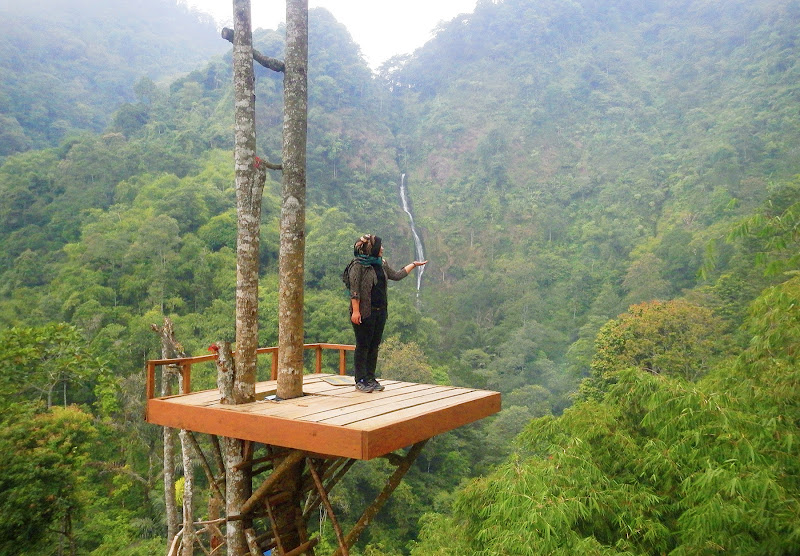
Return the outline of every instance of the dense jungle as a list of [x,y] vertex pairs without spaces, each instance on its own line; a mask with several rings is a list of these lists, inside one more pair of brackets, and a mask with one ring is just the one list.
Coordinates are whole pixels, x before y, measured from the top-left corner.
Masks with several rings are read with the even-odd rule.
[[[390,314],[378,372],[386,378],[498,390],[504,407],[498,415],[433,439],[352,552],[359,555],[564,555],[703,554],[790,555],[800,548],[800,0],[479,0],[473,12],[440,24],[424,47],[370,70],[347,29],[323,8],[310,10],[308,198],[304,319],[306,342],[353,343],[341,273],[360,233],[381,234],[390,264],[414,260],[414,240],[398,191],[403,179],[429,263],[420,285],[408,279],[390,286]],[[210,19],[170,0],[0,3],[0,252],[0,555],[147,555],[166,552],[161,430],[143,421],[144,361],[160,357],[161,343],[151,327],[169,316],[185,352],[202,356],[213,341],[234,339],[236,217],[233,160],[233,96],[230,47]],[[260,345],[277,345],[279,174],[267,178],[261,219]],[[282,78],[256,65],[258,155],[275,163],[281,158]],[[387,462],[360,462],[331,496],[342,522],[351,524],[385,481]],[[255,48],[270,57],[283,57],[285,29],[255,29]],[[337,545],[330,522],[319,516],[320,554]],[[212,372],[196,379],[212,389]],[[200,494],[196,516],[207,508]]]

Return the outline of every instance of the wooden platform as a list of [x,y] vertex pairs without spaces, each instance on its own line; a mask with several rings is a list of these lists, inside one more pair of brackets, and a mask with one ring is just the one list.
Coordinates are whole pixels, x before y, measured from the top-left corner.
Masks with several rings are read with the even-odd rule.
[[369,460],[497,413],[500,409],[500,394],[492,391],[384,380],[385,392],[357,393],[352,383],[352,377],[326,374],[306,374],[304,378],[304,396],[290,400],[273,401],[266,399],[276,391],[276,380],[256,383],[257,401],[249,404],[223,405],[219,403],[219,393],[216,389],[147,400],[146,419],[150,423],[302,450],[324,455]]

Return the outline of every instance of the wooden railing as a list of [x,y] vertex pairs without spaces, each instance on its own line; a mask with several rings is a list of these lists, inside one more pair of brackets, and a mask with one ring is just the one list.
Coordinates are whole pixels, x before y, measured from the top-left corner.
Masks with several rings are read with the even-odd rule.
[[[151,360],[147,360],[146,394],[148,399],[152,399],[155,395],[155,367],[166,365],[179,366],[184,393],[191,393],[191,367],[195,364],[213,361],[217,359],[217,353],[208,355],[184,358]],[[315,373],[322,373],[322,349],[334,349],[339,351],[339,375],[346,375],[346,351],[351,351],[355,349],[354,345],[319,343],[314,344],[304,344],[304,349],[315,349]],[[272,357],[271,362],[271,380],[277,380],[278,362],[278,347],[257,348],[257,354],[263,354],[270,353]]]

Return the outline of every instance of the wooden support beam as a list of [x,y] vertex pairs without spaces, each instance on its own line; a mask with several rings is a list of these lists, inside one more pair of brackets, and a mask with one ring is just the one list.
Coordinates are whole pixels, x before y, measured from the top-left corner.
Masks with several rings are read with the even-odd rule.
[[265,472],[273,469],[275,467],[271,464],[269,464],[256,469],[255,469],[251,471],[251,477],[255,477]]
[[[289,500],[291,496],[288,492],[284,491],[270,497],[264,501],[265,510],[267,502],[272,506],[276,506]],[[228,517],[226,521],[240,521],[246,517],[251,518],[259,518],[267,516],[267,513],[255,510],[248,515],[240,515]]]
[[312,476],[318,492],[329,515],[338,541],[341,552],[343,556],[349,556],[349,552],[340,526],[334,512],[320,477],[316,470],[312,459],[307,457],[307,465]]
[[[226,489],[226,470],[225,470],[221,447],[218,436],[214,435],[209,435],[212,444],[214,457],[217,467],[218,472],[217,476],[220,477],[217,482],[218,482],[220,490],[224,492]],[[225,500],[224,496],[220,499]]]
[[[366,528],[394,491],[419,455],[427,440],[425,440],[413,445],[389,479],[384,488],[375,500],[365,511],[346,538],[346,545],[351,548],[365,528]],[[345,556],[338,548],[332,556]]]
[[323,469],[321,475],[323,482],[331,477],[336,471],[339,468],[348,461],[348,458],[338,458],[330,459]]
[[[347,459],[343,466],[339,469],[333,477],[325,486],[326,491],[329,493],[348,471],[357,460],[353,459]],[[312,512],[316,510],[321,502],[321,498],[317,496],[313,499],[309,499],[304,509],[303,516],[306,520],[310,516]]]
[[305,452],[297,450],[293,450],[286,458],[259,487],[241,507],[241,515],[248,515],[254,510],[259,501],[265,497],[281,476],[293,466],[305,457]]
[[199,457],[201,465],[206,475],[208,481],[214,490],[219,499],[224,500],[224,495],[217,482],[211,469],[207,459],[200,447],[193,432],[188,430],[186,431],[189,440],[195,452]]
[[257,458],[252,459],[248,461],[242,462],[236,466],[237,470],[247,467],[251,467],[259,463],[261,463],[284,457],[289,453],[289,450],[281,450],[283,451],[273,453],[268,455]]
[[[295,528],[297,532],[301,545],[305,544],[310,540],[308,535],[307,526],[307,522],[303,518],[301,512],[297,511],[295,514]],[[311,550],[310,556],[314,556],[313,550]]]
[[315,537],[310,540],[302,544],[296,548],[286,553],[282,556],[298,556],[306,552],[311,549],[319,543],[319,537]]
[[273,534],[274,541],[276,544],[280,554],[284,554],[284,549],[282,543],[279,529],[273,513],[271,505],[268,500],[264,502],[268,513],[268,517]]

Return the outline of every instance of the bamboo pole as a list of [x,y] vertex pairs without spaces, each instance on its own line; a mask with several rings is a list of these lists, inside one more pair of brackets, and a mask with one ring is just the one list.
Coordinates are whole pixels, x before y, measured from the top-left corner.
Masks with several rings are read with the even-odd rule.
[[216,494],[220,499],[224,499],[223,494],[216,480],[205,455],[201,449],[192,430],[188,431],[188,438],[195,452],[199,457],[201,465],[207,477],[207,480],[214,490]]
[[340,526],[321,480],[315,468],[312,459],[307,457],[307,464],[317,489],[324,505],[329,515],[343,556],[349,556],[349,552]]
[[[336,473],[332,479],[324,486],[329,493],[348,471],[357,460],[353,459],[349,459]],[[306,519],[310,516],[311,512],[315,511],[318,507],[321,501],[318,495],[314,499],[310,499],[305,508],[302,516]]]
[[257,458],[238,464],[236,467],[237,470],[247,467],[251,467],[257,464],[277,459],[281,457],[285,457],[289,452],[288,450],[283,450],[285,451],[278,452]]
[[282,556],[298,556],[306,552],[311,549],[319,543],[319,537],[314,537],[314,538],[302,544],[296,548],[286,553]]
[[[389,479],[381,492],[375,500],[365,511],[346,538],[346,545],[351,548],[365,528],[366,528],[394,491],[419,455],[427,440],[425,440],[413,445],[400,464]],[[337,549],[332,556],[344,556],[341,551]]]
[[273,533],[274,540],[281,555],[285,552],[282,543],[276,520],[272,511],[272,507],[268,500],[267,500],[265,505],[267,509],[268,517]]

